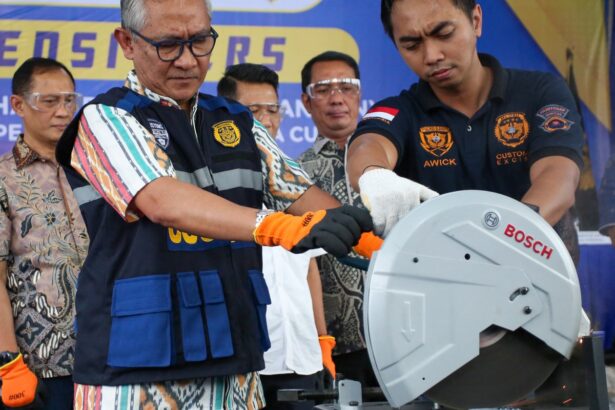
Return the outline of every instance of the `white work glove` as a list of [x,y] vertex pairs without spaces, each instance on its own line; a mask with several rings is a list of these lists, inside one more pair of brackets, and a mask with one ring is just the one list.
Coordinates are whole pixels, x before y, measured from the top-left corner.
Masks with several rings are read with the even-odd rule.
[[422,202],[439,195],[438,193],[416,182],[399,176],[392,171],[383,168],[366,171],[358,180],[361,198],[365,206],[369,209],[374,225],[374,232],[382,237],[386,237],[396,223],[415,207]]

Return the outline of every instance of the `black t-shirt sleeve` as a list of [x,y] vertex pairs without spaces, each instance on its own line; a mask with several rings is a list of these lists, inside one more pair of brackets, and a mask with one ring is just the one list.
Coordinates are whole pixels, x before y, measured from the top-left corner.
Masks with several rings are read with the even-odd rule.
[[350,141],[351,144],[358,136],[369,133],[373,133],[381,135],[387,138],[394,144],[397,149],[398,155],[398,164],[405,155],[409,145],[411,130],[411,122],[406,110],[403,109],[403,100],[399,97],[392,97],[383,100],[373,105],[363,117],[359,123],[357,128]]
[[549,156],[565,156],[572,160],[582,169],[583,165],[582,153],[583,141],[583,132],[581,118],[577,108],[575,100],[567,84],[560,78],[549,74],[545,74],[540,77],[536,87],[537,93],[537,99],[535,115],[530,120],[530,131],[532,135],[529,148],[529,159],[530,165],[539,159]]

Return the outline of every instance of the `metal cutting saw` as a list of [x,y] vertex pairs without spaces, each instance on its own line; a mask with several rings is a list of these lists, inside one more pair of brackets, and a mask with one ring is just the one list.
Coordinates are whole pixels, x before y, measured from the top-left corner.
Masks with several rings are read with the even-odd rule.
[[425,397],[443,407],[460,408],[497,407],[520,400],[543,385],[559,364],[569,359],[580,337],[589,335],[589,322],[582,309],[579,283],[573,261],[559,236],[543,218],[523,203],[499,194],[482,191],[459,191],[434,198],[414,209],[395,226],[369,264],[363,305],[366,343],[371,363],[383,394],[390,406],[396,408]]

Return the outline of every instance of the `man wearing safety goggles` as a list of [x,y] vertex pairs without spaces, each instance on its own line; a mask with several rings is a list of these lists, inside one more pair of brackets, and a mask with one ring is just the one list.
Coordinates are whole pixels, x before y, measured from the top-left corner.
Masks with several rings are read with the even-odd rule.
[[[259,372],[262,383],[268,410],[285,409],[289,408],[288,402],[278,402],[277,393],[279,389],[313,389],[317,384],[318,372],[325,366],[331,375],[335,377],[335,369],[332,365],[331,351],[336,340],[327,334],[322,301],[322,286],[315,257],[323,254],[322,250],[313,250],[300,254],[294,254],[278,247],[263,247],[263,273],[270,291],[272,303],[267,310],[266,316],[271,347],[264,355],[265,369]],[[283,113],[278,94],[279,78],[277,73],[264,65],[249,63],[242,63],[227,67],[217,86],[218,95],[237,101],[250,109],[254,118],[262,124],[272,137],[277,134]],[[316,402],[307,400],[292,404],[292,410],[311,410]]]
[[0,376],[2,380],[2,403],[8,408],[73,409],[73,384],[72,377],[75,337],[73,326],[77,275],[86,256],[88,241],[85,226],[65,174],[55,161],[56,144],[81,103],[81,96],[75,92],[74,78],[65,66],[55,60],[44,58],[32,58],[25,61],[15,72],[12,83],[11,107],[23,122],[23,130],[12,151],[0,157]]
[[[309,60],[302,70],[302,102],[311,116],[318,131],[318,135],[313,145],[298,158],[302,166],[317,186],[335,197],[343,204],[349,204],[364,208],[358,194],[351,189],[345,174],[345,154],[347,141],[355,130],[357,125],[361,95],[358,63],[350,56],[339,52],[327,51]],[[325,315],[328,333],[336,338],[336,346],[333,352],[336,371],[349,378],[360,381],[362,385],[377,386],[377,382],[370,365],[363,334],[362,311],[362,298],[364,286],[362,270],[342,264],[338,259],[324,255],[317,259],[322,280]]]

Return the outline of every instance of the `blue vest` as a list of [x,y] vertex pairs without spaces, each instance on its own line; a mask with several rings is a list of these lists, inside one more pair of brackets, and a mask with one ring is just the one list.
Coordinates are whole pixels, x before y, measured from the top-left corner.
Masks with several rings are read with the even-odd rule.
[[[76,383],[96,385],[119,385],[247,373],[264,368],[263,353],[269,346],[264,310],[271,300],[262,273],[260,248],[253,243],[221,241],[197,236],[153,223],[144,217],[133,223],[126,223],[69,164],[81,111],[64,133],[57,147],[58,162],[63,165],[81,209],[90,237],[89,253],[79,276],[76,306],[77,337],[73,377]],[[158,145],[166,151],[180,179],[241,205],[261,209],[263,193],[260,156],[251,131],[253,117],[244,107],[219,98],[200,94],[194,129],[185,112],[174,107],[166,107],[125,88],[114,88],[89,103],[119,107],[129,112],[155,136]]]

